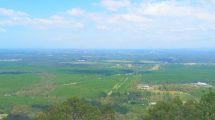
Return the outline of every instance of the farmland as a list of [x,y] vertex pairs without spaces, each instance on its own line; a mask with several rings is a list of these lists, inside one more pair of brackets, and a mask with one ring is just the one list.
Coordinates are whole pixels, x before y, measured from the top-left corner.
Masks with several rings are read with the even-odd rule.
[[[0,113],[16,114],[18,109],[31,118],[33,116],[38,112],[45,110],[51,105],[62,102],[71,97],[77,97],[101,104],[110,104],[117,113],[122,117],[135,115],[144,111],[151,104],[170,97],[179,96],[184,101],[191,99],[199,100],[201,95],[210,90],[214,91],[215,79],[215,51],[209,50],[197,51],[199,50],[0,50]],[[138,84],[147,87],[142,89],[137,88]],[[206,86],[195,84],[199,82],[207,84]],[[28,113],[24,113],[27,109]]]

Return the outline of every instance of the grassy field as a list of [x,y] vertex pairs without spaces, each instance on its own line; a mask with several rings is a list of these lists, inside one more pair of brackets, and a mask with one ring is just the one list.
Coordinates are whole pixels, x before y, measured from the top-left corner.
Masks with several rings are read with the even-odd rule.
[[[87,51],[81,50],[63,50],[59,51],[55,50],[45,50],[29,51],[24,50],[16,51],[17,50],[12,50],[8,52],[0,51],[0,112],[2,111],[8,113],[17,106],[24,105],[30,106],[33,111],[37,105],[39,107],[61,102],[68,98],[76,96],[82,98],[92,101],[98,101],[102,104],[108,103],[113,105],[114,109],[121,114],[135,114],[139,112],[144,111],[151,102],[156,102],[174,96],[180,96],[183,100],[194,99],[198,99],[203,93],[209,89],[214,90],[215,80],[215,60],[214,56],[211,52],[207,52],[198,54],[194,51],[190,52],[194,54],[190,56],[177,51],[173,52],[165,51],[119,51],[102,51],[91,50]],[[150,86],[150,89],[144,90],[137,89],[137,85],[142,84]],[[208,84],[212,87],[193,86],[197,82],[203,82]]]

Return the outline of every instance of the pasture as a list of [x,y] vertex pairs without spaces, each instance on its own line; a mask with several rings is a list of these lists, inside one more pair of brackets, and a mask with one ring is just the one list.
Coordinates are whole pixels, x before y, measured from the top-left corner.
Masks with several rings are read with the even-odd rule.
[[[119,51],[107,50],[100,51],[94,50],[18,50],[20,51],[14,50],[6,51],[4,50],[0,52],[0,112],[7,113],[9,112],[18,106],[29,106],[31,111],[48,109],[45,106],[61,102],[69,98],[74,96],[82,98],[92,102],[98,102],[101,104],[112,104],[114,109],[121,114],[135,114],[145,110],[150,103],[159,101],[174,96],[179,96],[184,100],[194,99],[198,100],[201,95],[209,89],[214,90],[215,80],[215,58],[213,52],[197,53],[194,51],[190,51],[186,54],[176,51],[167,51],[129,50],[117,50]],[[197,82],[203,82],[214,86],[209,88],[200,86],[194,86],[191,84]],[[150,86],[154,89],[144,90],[137,89],[138,84],[145,84]],[[193,54],[191,56],[187,55],[191,53]]]

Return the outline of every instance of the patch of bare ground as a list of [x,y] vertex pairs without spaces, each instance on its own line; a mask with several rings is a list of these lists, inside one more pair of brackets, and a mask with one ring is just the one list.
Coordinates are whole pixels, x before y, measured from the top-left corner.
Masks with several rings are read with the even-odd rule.
[[120,82],[114,85],[112,89],[106,94],[109,96],[111,96],[114,90],[115,91],[116,91],[120,88],[127,82],[128,78],[127,76],[125,79],[124,79]]
[[71,83],[63,84],[63,86],[67,86],[79,84],[81,82],[73,82]]
[[159,89],[159,85],[149,85],[151,86],[147,85],[142,85],[142,87],[141,85],[142,89],[140,89],[138,85],[140,85],[139,83],[137,86],[137,89],[141,90],[149,91],[150,92],[156,94],[165,94],[178,95],[189,94],[187,93],[182,91],[172,90],[161,90]]
[[160,66],[161,65],[157,64],[153,66],[148,70],[155,71],[160,70]]

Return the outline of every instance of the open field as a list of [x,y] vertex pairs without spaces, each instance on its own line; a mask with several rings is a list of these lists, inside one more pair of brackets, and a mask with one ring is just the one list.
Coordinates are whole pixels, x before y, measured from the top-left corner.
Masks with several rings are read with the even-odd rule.
[[[209,89],[215,90],[215,64],[215,51],[203,51],[205,52],[189,51],[185,52],[176,50],[175,51],[163,50],[160,51],[156,50],[152,51],[146,50],[108,50],[101,51],[93,50],[2,50],[0,53],[0,113],[9,113],[14,112],[14,109],[21,106],[28,106],[26,107],[21,107],[23,111],[28,108],[31,111],[41,111],[47,109],[48,106],[52,104],[61,102],[71,97],[75,96],[86,99],[90,101],[95,101],[104,104],[108,103],[112,105],[115,110],[120,114],[136,114],[145,110],[152,103],[174,96],[179,96],[185,101],[190,99],[194,99],[198,100],[201,95]],[[209,85],[207,86],[195,85],[198,81]],[[148,88],[138,89],[137,87],[140,84]]]

